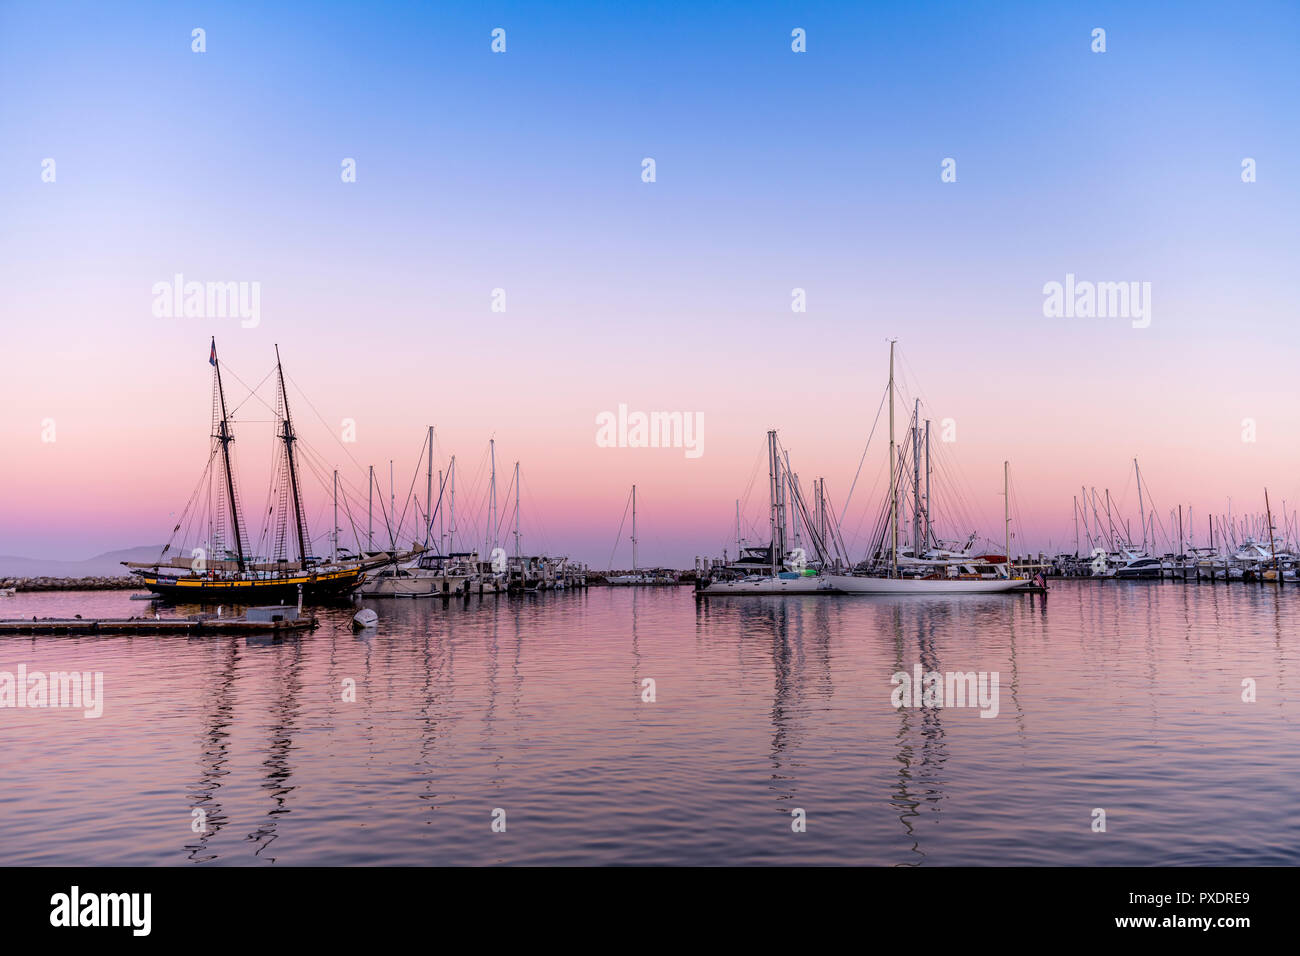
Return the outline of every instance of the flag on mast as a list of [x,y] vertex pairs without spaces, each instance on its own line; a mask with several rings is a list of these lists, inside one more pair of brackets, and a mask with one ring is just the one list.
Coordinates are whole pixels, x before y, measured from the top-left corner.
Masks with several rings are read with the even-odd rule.
[[210,365],[215,367],[217,364],[217,358],[215,346],[215,340],[214,336],[211,343],[211,347],[209,361]]

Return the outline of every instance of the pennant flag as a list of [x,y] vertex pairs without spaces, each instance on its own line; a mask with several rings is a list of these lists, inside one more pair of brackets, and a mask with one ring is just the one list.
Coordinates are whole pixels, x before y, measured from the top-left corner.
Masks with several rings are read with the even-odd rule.
[[212,341],[209,360],[210,364],[215,367],[217,364],[217,358],[215,346],[215,337]]

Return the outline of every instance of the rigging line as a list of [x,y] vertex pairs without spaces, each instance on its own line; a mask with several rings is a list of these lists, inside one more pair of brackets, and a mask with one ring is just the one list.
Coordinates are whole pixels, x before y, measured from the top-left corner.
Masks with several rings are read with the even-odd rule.
[[[753,531],[755,526],[745,514],[748,510],[751,493],[758,474],[759,463],[766,447],[766,438],[759,445],[745,490],[740,500],[740,509],[746,524],[746,530]],[[735,530],[728,521],[728,530],[725,538],[719,539],[724,542],[732,541],[731,534]]]
[[622,538],[622,533],[631,502],[631,491],[625,502],[625,509],[622,517],[614,546],[611,552],[608,566],[608,570],[612,572],[614,559],[618,546],[621,542]]
[[[499,542],[501,538],[501,533],[502,523],[507,520],[508,515],[507,510],[499,507],[496,531],[496,536]],[[506,500],[510,502],[511,498],[510,493],[514,486],[514,475],[512,469],[510,481],[506,490],[505,495]]]
[[255,388],[251,388],[232,370],[222,361],[221,366],[222,371],[237,381],[248,393],[230,412],[227,417],[233,416],[234,412],[250,399],[255,397],[274,415],[278,415],[278,411],[259,395],[257,390],[261,388],[274,373],[274,367]]
[[[537,526],[537,533],[543,546],[543,554],[549,554],[550,550],[548,535],[546,533],[544,525],[540,517],[536,518]],[[541,514],[532,495],[531,488],[525,493],[529,500],[531,511],[530,513],[537,514]],[[519,483],[522,491],[522,476]]]
[[854,490],[867,456],[874,433],[877,426],[888,395],[889,387],[886,384],[869,436],[848,494],[841,512],[839,521],[843,521],[853,497]]
[[[293,384],[301,397],[307,404],[327,431],[352,462],[359,472],[365,471],[338,436],[334,434],[333,430],[313,404],[305,392],[299,387],[294,379],[286,373],[286,377]],[[425,440],[427,444],[427,435]]]

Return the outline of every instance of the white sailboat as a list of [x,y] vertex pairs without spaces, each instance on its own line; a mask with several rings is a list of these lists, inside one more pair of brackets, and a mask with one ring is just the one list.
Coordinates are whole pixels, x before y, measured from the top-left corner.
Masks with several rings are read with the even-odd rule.
[[[973,555],[968,548],[948,549],[937,544],[928,550],[920,547],[921,507],[914,507],[911,553],[904,554],[899,544],[899,474],[894,427],[894,346],[891,341],[889,382],[890,442],[889,565],[875,573],[845,573],[829,560],[829,547],[823,507],[817,506],[818,522],[806,524],[821,563],[819,569],[805,567],[800,548],[798,561],[789,562],[785,552],[786,487],[793,487],[797,515],[804,513],[796,476],[791,475],[786,461],[784,474],[774,431],[769,432],[772,541],[767,572],[731,580],[716,580],[697,590],[702,594],[756,594],[811,593],[852,595],[947,594],[1005,593],[1041,587],[1031,579],[1013,577],[1010,572],[1009,469],[1004,462],[1006,554],[997,558]],[[913,430],[913,501],[920,500],[919,431]],[[932,540],[928,517],[929,481],[927,464],[925,541]]]
[[[884,575],[852,574],[834,574],[828,576],[831,587],[837,592],[847,594],[921,595],[1002,593],[1025,589],[1033,583],[1027,579],[1014,578],[1010,574],[1009,467],[1004,462],[1004,481],[1006,548],[1005,563],[999,566],[997,577],[989,578],[954,570],[971,560],[964,555],[927,560],[900,556],[898,524],[899,512],[894,400],[894,343],[891,341],[889,375],[890,455],[890,564]],[[930,566],[931,574],[924,576],[906,576],[900,574],[900,567],[905,567]],[[914,547],[918,534],[914,531]],[[914,527],[918,522],[914,515]]]
[[[703,595],[732,594],[759,595],[783,594],[836,593],[830,584],[830,574],[807,567],[802,550],[798,549],[792,554],[787,554],[785,538],[788,479],[778,448],[775,430],[769,430],[768,436],[771,544],[767,552],[767,564],[762,573],[749,574],[738,578],[712,580],[707,585],[697,588],[697,593]],[[796,486],[796,507],[800,506]]]

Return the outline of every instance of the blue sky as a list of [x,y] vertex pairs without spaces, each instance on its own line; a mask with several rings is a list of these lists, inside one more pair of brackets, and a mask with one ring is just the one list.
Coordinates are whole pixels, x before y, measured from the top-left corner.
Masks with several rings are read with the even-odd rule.
[[[53,392],[103,395],[102,422],[81,405],[66,409],[93,430],[138,414],[141,394],[112,388],[123,377],[184,397],[192,369],[172,369],[213,329],[151,325],[139,291],[173,273],[263,280],[273,316],[264,338],[290,343],[317,394],[342,388],[336,355],[391,378],[354,382],[360,391],[419,381],[435,367],[443,395],[495,392],[505,408],[548,388],[575,421],[626,398],[650,407],[703,409],[746,450],[790,406],[854,409],[843,442],[831,449],[846,421],[815,422],[787,438],[849,474],[861,448],[860,419],[874,409],[885,338],[896,335],[923,365],[930,399],[978,422],[969,451],[981,472],[1015,457],[1040,493],[1042,536],[1069,513],[1068,492],[1034,448],[1114,440],[1107,466],[1144,454],[1175,500],[1202,491],[1181,483],[1179,458],[1226,454],[1187,430],[1174,397],[1186,390],[1221,419],[1206,430],[1233,435],[1243,414],[1273,415],[1268,460],[1251,463],[1243,480],[1296,474],[1289,386],[1268,368],[1294,368],[1296,244],[1300,7],[1292,3],[1196,4],[40,4],[5,2],[0,10],[0,296],[12,362]],[[1155,323],[1140,336],[1123,323],[1045,322],[1041,286],[1066,275],[1154,283]],[[745,481],[721,449],[698,506],[727,524],[725,486]],[[0,420],[0,441],[25,442],[32,385],[19,375]],[[781,383],[770,403],[742,415],[724,396],[769,372]],[[484,334],[486,290],[506,286],[517,324],[504,335]],[[80,546],[25,526],[6,550]],[[502,425],[498,408],[481,415],[440,407],[438,422],[469,416],[480,434]],[[1080,408],[1061,396],[1098,395],[1107,414],[1067,427]],[[701,485],[700,469],[665,477],[665,501]],[[609,478],[611,509],[638,468],[620,465]],[[100,536],[134,539],[148,530],[140,515]],[[1051,465],[1082,472],[1098,458],[1078,449]],[[531,423],[566,449],[568,420]],[[57,188],[39,182],[41,158],[58,158]],[[356,187],[340,187],[341,158],[357,159]],[[808,289],[809,312],[791,315],[790,289]],[[939,183],[942,158],[956,158],[958,182]],[[1240,182],[1240,161],[1256,158],[1259,182]],[[432,412],[385,424],[416,432]],[[807,53],[790,51],[792,28],[807,30]],[[490,52],[494,27],[506,29],[507,54]],[[206,30],[207,53],[190,52],[192,28]],[[653,187],[638,176],[645,156],[658,163]],[[1106,29],[1106,53],[1090,51],[1094,27]],[[599,551],[594,526],[571,546]],[[420,393],[401,392],[394,406],[409,409]],[[574,455],[591,442],[573,429]],[[1116,421],[1134,403],[1144,415]]]

